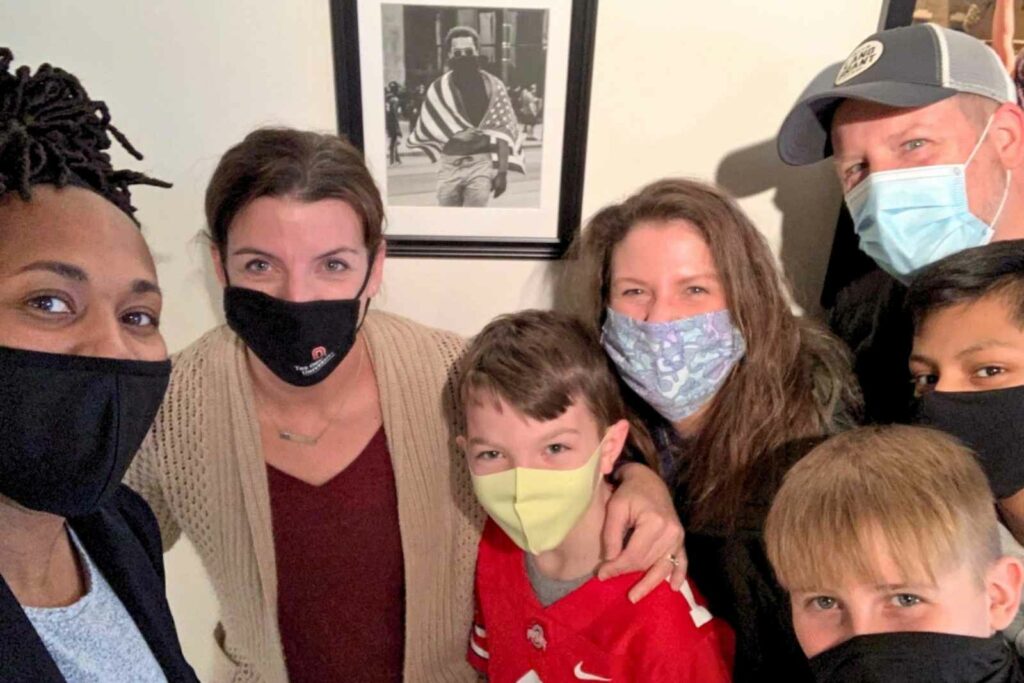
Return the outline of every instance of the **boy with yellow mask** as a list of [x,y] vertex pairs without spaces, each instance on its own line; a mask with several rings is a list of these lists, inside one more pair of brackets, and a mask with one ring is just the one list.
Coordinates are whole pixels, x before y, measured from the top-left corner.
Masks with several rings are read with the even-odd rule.
[[627,681],[731,681],[733,639],[730,629],[703,606],[687,582],[678,593],[665,583],[636,605],[626,595],[637,576],[625,575],[600,583],[593,574],[601,559],[601,532],[612,487],[606,480],[631,433],[615,379],[599,344],[580,322],[553,312],[527,311],[494,319],[473,341],[462,362],[459,391],[465,412],[465,433],[457,438],[466,455],[476,495],[490,517],[479,547],[476,583],[477,608],[467,658],[490,682]]

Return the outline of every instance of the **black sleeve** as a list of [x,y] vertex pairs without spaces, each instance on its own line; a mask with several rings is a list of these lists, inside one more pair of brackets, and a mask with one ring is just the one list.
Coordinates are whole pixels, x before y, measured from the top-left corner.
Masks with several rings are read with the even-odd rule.
[[140,543],[161,581],[165,583],[165,577],[160,530],[155,515],[142,497],[126,485],[121,485],[116,492],[112,502],[114,507],[127,524],[130,530]]

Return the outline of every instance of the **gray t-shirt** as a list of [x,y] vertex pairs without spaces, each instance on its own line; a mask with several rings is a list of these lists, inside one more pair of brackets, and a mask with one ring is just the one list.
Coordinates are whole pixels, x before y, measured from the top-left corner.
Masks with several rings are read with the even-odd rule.
[[68,533],[86,571],[87,593],[75,603],[67,607],[53,608],[22,607],[24,611],[66,680],[70,683],[108,683],[114,681],[131,681],[135,683],[166,683],[166,677],[132,618],[80,543],[73,531],[68,526]]
[[526,569],[529,581],[538,600],[543,607],[548,607],[575,590],[581,586],[593,577],[593,573],[580,577],[568,580],[552,579],[542,574],[537,566],[535,557],[528,552],[524,553]]

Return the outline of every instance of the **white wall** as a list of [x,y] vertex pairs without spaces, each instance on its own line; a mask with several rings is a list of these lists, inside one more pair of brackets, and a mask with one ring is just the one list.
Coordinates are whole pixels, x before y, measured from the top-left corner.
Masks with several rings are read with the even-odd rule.
[[[820,67],[840,59],[877,25],[882,0],[713,0],[600,0],[584,202],[584,216],[656,177],[673,174],[715,179],[742,197],[741,203],[765,233],[799,286],[798,301],[812,308],[823,274],[839,197],[827,166],[796,170],[780,169],[771,141],[782,118],[801,88]],[[175,0],[168,2],[35,0],[0,3],[0,44],[12,47],[19,63],[53,62],[79,74],[93,96],[109,102],[116,123],[148,157],[134,167],[175,183],[173,191],[139,189],[135,195],[165,291],[164,333],[172,349],[179,349],[219,321],[219,304],[203,246],[193,239],[202,229],[202,190],[220,154],[255,126],[273,123],[327,130],[335,126],[328,0]],[[424,260],[391,259],[379,306],[469,335],[497,313],[550,303],[550,265],[534,262]],[[186,651],[202,676],[209,671],[209,638],[217,606],[191,547],[182,542],[167,557],[170,596]]]

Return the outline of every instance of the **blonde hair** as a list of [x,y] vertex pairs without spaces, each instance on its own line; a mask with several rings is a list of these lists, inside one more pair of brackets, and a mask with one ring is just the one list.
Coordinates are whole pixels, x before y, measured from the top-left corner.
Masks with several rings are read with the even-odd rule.
[[730,525],[741,508],[750,477],[770,477],[771,453],[788,442],[837,432],[854,424],[862,403],[846,347],[818,324],[793,314],[787,298],[786,283],[763,236],[732,199],[718,188],[691,179],[673,178],[653,182],[622,202],[602,208],[592,219],[571,248],[563,295],[568,306],[598,333],[603,323],[610,293],[612,254],[633,228],[641,222],[684,220],[696,227],[711,252],[725,293],[730,314],[747,343],[746,354],[710,403],[704,425],[686,453],[685,481],[678,482],[690,507],[687,522],[694,527]]
[[906,426],[872,426],[853,430],[833,437],[815,448],[788,472],[767,517],[765,532],[766,552],[781,585],[788,590],[806,590],[836,585],[851,577],[877,582],[880,578],[875,550],[881,542],[905,580],[934,579],[939,574],[969,562],[979,579],[1001,552],[993,495],[985,476],[972,453],[953,438],[936,430]]

